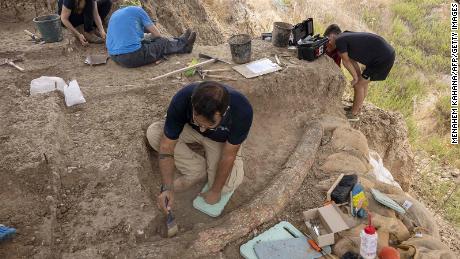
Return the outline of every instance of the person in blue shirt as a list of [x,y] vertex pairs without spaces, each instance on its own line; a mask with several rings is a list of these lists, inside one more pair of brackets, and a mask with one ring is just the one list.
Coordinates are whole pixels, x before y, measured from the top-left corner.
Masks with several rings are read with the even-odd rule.
[[[169,39],[162,36],[157,28],[146,12],[141,7],[135,6],[130,6],[118,10],[113,13],[109,21],[106,44],[111,59],[122,66],[131,68],[153,63],[161,59],[166,55],[178,53],[191,53],[196,39],[196,32],[193,32],[189,29],[178,38]],[[150,37],[144,38],[144,32],[150,32]]]
[[[112,3],[118,0],[59,0],[58,3],[58,13],[60,16],[62,24],[73,33],[83,46],[87,46],[90,43],[103,43],[106,37],[106,33],[103,26],[103,21],[109,13],[112,7]],[[75,28],[83,24],[83,32],[81,33]],[[97,31],[95,30],[94,25],[97,27]]]
[[[244,174],[243,167],[243,160],[241,154],[241,145],[246,139],[252,124],[253,114],[252,106],[244,95],[229,86],[210,81],[205,81],[200,83],[192,83],[178,91],[171,101],[167,113],[166,121],[155,122],[149,126],[146,133],[149,144],[158,154],[160,171],[162,178],[162,184],[158,198],[158,205],[167,213],[165,202],[168,198],[168,207],[171,208],[174,200],[174,191],[182,191],[207,177],[209,190],[201,195],[208,204],[214,204],[220,201],[221,194],[233,191],[242,183]],[[205,158],[191,150],[186,144],[197,143],[203,146],[205,153]],[[182,175],[174,179],[174,167],[178,169]]]

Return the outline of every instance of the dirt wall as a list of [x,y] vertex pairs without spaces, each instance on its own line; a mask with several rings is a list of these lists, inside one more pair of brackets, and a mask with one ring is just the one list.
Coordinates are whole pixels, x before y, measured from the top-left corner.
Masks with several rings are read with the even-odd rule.
[[383,110],[371,104],[366,104],[363,109],[362,115],[360,115],[360,121],[351,125],[365,134],[368,141],[369,148],[379,153],[383,160],[385,166],[393,175],[400,184],[404,190],[408,190],[413,181],[413,177],[416,172],[414,161],[414,157],[408,139],[408,135],[407,126],[401,114],[396,112],[391,112]]

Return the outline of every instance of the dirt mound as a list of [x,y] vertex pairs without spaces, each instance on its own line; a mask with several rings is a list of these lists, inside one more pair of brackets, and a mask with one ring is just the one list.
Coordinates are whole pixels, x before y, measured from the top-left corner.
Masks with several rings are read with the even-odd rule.
[[[79,47],[67,39],[59,43],[39,45],[26,41],[22,31],[28,24],[2,25],[7,29],[0,31],[3,56],[23,55],[24,61],[20,63],[27,71],[22,74],[9,67],[2,67],[0,74],[3,86],[0,90],[0,139],[0,178],[6,179],[6,186],[0,190],[0,199],[4,201],[0,210],[0,223],[17,227],[19,235],[1,248],[0,257],[48,257],[52,255],[67,257],[111,257],[122,254],[129,256],[136,253],[136,246],[161,247],[165,241],[156,231],[163,221],[155,205],[155,197],[160,183],[156,159],[145,143],[145,131],[149,124],[162,118],[172,95],[185,84],[198,78],[171,77],[154,83],[149,78],[184,66],[201,52],[230,60],[229,46],[203,47],[198,45],[191,55],[171,56],[167,62],[135,69],[121,68],[112,62],[100,67],[90,67],[83,64],[86,54],[104,53],[104,46]],[[253,41],[254,59],[278,55],[286,66],[282,71],[248,81],[235,72],[224,72],[237,80],[232,85],[247,95],[255,109],[254,124],[244,151],[246,177],[243,184],[234,195],[224,215],[236,210],[265,188],[282,169],[304,132],[305,122],[325,116],[341,116],[339,104],[344,85],[343,76],[330,59],[323,57],[313,63],[296,60],[295,53],[275,49],[267,42]],[[59,92],[29,97],[28,89],[31,80],[44,75],[61,77],[67,80],[77,79],[88,103],[78,107],[67,108]],[[197,233],[213,220],[193,209],[191,202],[202,186],[196,185],[189,193],[179,194],[176,214],[183,240],[192,241]],[[227,67],[219,63],[212,68]]]
[[371,104],[366,104],[363,109],[359,122],[351,124],[353,127],[363,132],[366,137],[371,150],[375,150],[382,157],[385,167],[392,173],[394,177],[400,184],[403,189],[407,191],[412,183],[413,177],[416,171],[414,161],[414,157],[409,144],[407,128],[406,124],[401,114],[396,112],[391,112],[385,111]]

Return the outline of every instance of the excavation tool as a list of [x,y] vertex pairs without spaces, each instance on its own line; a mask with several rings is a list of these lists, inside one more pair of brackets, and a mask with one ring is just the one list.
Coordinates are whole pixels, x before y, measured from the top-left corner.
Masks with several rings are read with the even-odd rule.
[[[169,209],[168,209],[166,225],[167,225],[167,237],[171,237],[175,236],[178,232],[178,227],[175,220],[174,216],[171,210]],[[167,197],[165,200],[165,205],[167,209],[168,205],[169,201]]]
[[228,64],[232,64],[231,63],[224,61],[218,58],[203,54],[199,54],[199,57],[202,58],[207,58],[209,59],[205,61],[197,64],[186,67],[172,71],[162,75],[156,77],[151,79],[152,81],[155,80],[169,76],[175,74],[180,73],[187,70],[199,67],[201,67],[208,64],[213,63],[220,61]]
[[46,42],[43,40],[39,37],[33,33],[27,30],[24,30],[25,33],[32,38],[33,41],[37,44],[43,44]]
[[218,75],[212,75],[208,73],[231,71],[230,69],[222,69],[206,70],[200,69],[196,70],[203,81],[206,77],[211,78],[224,80],[231,81],[236,81],[236,79],[229,77]]
[[24,71],[24,68],[21,67],[15,64],[14,62],[18,61],[22,61],[22,58],[18,58],[12,59],[7,58],[0,61],[0,66],[2,65],[6,65],[6,64],[16,68],[17,69],[22,72]]
[[321,254],[327,258],[329,258],[329,254],[324,251],[308,234],[305,234],[308,239],[308,242],[311,247],[316,251],[321,253]]
[[199,54],[199,58],[210,59],[216,59],[214,60],[218,61],[231,65],[233,64],[229,62],[218,58],[216,57],[214,57],[201,53]]

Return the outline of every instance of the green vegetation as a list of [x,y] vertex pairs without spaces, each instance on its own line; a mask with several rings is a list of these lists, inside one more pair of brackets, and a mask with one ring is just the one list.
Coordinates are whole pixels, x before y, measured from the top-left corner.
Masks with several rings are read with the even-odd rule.
[[[450,145],[449,135],[450,123],[450,109],[449,96],[444,96],[438,99],[434,114],[436,118],[436,132],[429,136],[420,133],[417,126],[417,119],[414,115],[414,102],[422,100],[427,93],[433,91],[446,92],[448,85],[438,83],[440,75],[448,72],[450,63],[449,55],[450,47],[450,26],[448,13],[442,13],[447,6],[445,0],[398,0],[391,3],[391,10],[390,21],[383,21],[385,10],[376,8],[364,7],[361,11],[363,21],[372,29],[387,39],[394,47],[397,53],[397,59],[391,73],[386,81],[372,83],[367,100],[385,109],[399,111],[404,115],[409,131],[409,138],[413,148],[425,151],[430,155],[434,155],[437,160],[432,161],[430,166],[421,172],[420,187],[421,191],[420,195],[436,209],[442,206],[445,199],[456,186],[452,181],[438,180],[442,178],[437,174],[440,165],[447,164],[460,168],[460,145]],[[460,192],[458,189],[441,210],[447,219],[460,227]]]

